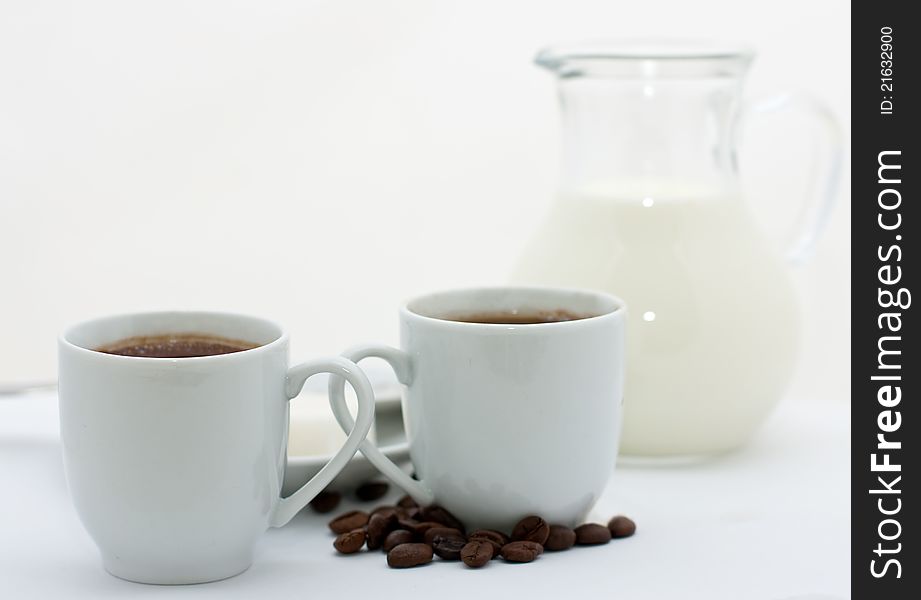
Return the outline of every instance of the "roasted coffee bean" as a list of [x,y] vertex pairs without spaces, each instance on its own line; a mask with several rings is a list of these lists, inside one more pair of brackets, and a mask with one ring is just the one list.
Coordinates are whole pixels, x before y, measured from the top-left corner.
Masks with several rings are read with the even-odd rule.
[[364,526],[368,523],[369,519],[368,513],[356,510],[347,512],[330,521],[328,525],[333,532],[338,534],[345,533]]
[[611,539],[611,533],[609,529],[603,525],[591,523],[581,525],[574,530],[576,535],[576,543],[583,545],[595,545],[608,543]]
[[611,534],[612,538],[620,538],[632,536],[636,530],[636,523],[631,519],[622,515],[618,515],[611,519],[608,524],[608,528]]
[[405,507],[395,506],[396,514],[402,519],[411,519],[416,520],[416,517],[418,517],[420,510],[418,507],[404,508]]
[[493,547],[493,557],[497,559],[503,546],[511,541],[508,536],[503,533],[496,530],[484,529],[478,529],[468,535],[468,541],[472,541],[476,540],[489,542]]
[[432,544],[435,537],[438,536],[449,538],[448,537],[467,541],[462,531],[454,528],[439,526],[437,527],[433,527],[426,530],[423,535],[423,542],[425,543]]
[[549,534],[546,541],[543,545],[546,550],[557,551],[569,549],[576,543],[576,534],[574,530],[568,527],[560,525],[550,525]]
[[358,499],[362,501],[373,501],[385,496],[389,489],[389,485],[385,482],[368,482],[361,485],[355,490],[355,494]]
[[405,508],[397,506],[395,509],[397,514],[399,518],[404,519],[411,519],[415,520],[415,518],[419,513],[419,507]]
[[359,528],[352,531],[339,534],[334,541],[334,546],[337,551],[343,554],[349,554],[358,552],[365,543],[366,535],[364,530]]
[[545,520],[538,516],[528,516],[518,522],[513,529],[511,537],[513,541],[530,541],[541,545],[545,543],[549,535],[549,525]]
[[461,551],[467,543],[463,537],[437,535],[433,539],[432,545],[434,553],[441,558],[445,560],[460,560],[461,556]]
[[382,547],[385,552],[388,552],[398,545],[414,542],[415,538],[414,534],[410,531],[403,529],[397,529],[389,533],[385,539]]
[[423,521],[434,521],[440,523],[445,526],[450,527],[464,531],[465,529],[463,523],[457,519],[454,515],[442,507],[435,505],[423,507],[419,515]]
[[313,510],[318,513],[327,513],[333,511],[339,505],[342,496],[339,492],[331,491],[321,491],[310,503],[310,505]]
[[431,562],[433,558],[433,550],[431,546],[421,543],[406,543],[395,546],[388,554],[387,559],[388,565],[393,568],[406,568],[418,566]]
[[398,525],[400,528],[409,530],[415,532],[416,528],[420,525],[420,522],[412,518],[404,517],[398,517]]
[[403,495],[405,496],[401,497],[397,504],[397,506],[404,508],[418,508],[418,504],[416,502],[412,497],[408,495]]
[[506,561],[522,563],[531,562],[537,558],[543,551],[543,547],[534,541],[521,541],[514,541],[507,544],[501,549],[501,555]]
[[468,567],[477,568],[484,566],[491,560],[496,552],[491,541],[483,539],[470,540],[460,551],[460,558]]
[[425,532],[432,528],[441,528],[445,526],[439,522],[429,521],[423,521],[425,522],[417,523],[412,529],[412,530],[419,540],[423,542],[424,538]]
[[391,515],[399,515],[397,507],[385,505],[377,507],[370,512],[370,516],[372,517],[377,514],[382,514],[386,516]]
[[379,513],[371,516],[367,526],[367,543],[369,550],[375,550],[381,547],[388,533],[397,527],[398,520],[395,513],[383,514]]

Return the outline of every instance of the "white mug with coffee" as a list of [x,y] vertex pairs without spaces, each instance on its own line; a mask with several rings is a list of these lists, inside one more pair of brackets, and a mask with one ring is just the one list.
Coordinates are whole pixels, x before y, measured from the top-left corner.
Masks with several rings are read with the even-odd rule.
[[[323,358],[288,367],[288,336],[277,324],[253,317],[207,312],[162,312],[109,317],[83,323],[69,329],[59,339],[59,386],[61,433],[68,484],[80,518],[101,551],[104,568],[117,577],[145,583],[178,584],[206,582],[236,575],[251,565],[256,540],[268,527],[284,525],[335,477],[349,461],[373,424],[374,401],[370,383],[354,363],[341,357]],[[308,377],[325,371],[344,378],[355,388],[358,400],[357,419],[343,446],[315,477],[289,497],[280,498],[286,459],[289,400],[298,394]]]
[[[620,427],[623,381],[625,305],[618,299],[602,293],[573,289],[513,287],[457,290],[431,294],[410,301],[400,309],[401,349],[375,345],[355,347],[343,355],[353,361],[379,356],[390,364],[404,387],[403,410],[416,481],[383,456],[369,441],[363,441],[359,449],[377,468],[422,504],[439,503],[470,527],[506,530],[527,514],[538,514],[550,522],[573,526],[582,521],[603,490],[615,467]],[[329,382],[330,401],[338,422],[347,431],[354,423],[345,403],[343,378],[334,375]]]

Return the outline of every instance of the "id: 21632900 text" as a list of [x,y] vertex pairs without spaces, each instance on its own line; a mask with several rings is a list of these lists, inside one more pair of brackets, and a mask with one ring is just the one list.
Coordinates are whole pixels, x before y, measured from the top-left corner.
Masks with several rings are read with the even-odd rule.
[[880,104],[880,113],[885,115],[892,114],[894,103],[894,86],[893,75],[894,71],[893,52],[893,27],[885,26],[880,29],[880,89],[882,93],[882,98]]

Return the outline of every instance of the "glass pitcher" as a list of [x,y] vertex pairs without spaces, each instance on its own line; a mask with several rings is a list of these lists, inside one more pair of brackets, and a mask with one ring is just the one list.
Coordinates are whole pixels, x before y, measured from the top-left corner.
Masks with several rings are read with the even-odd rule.
[[[799,309],[784,259],[763,234],[740,193],[735,144],[743,78],[754,56],[749,50],[667,44],[628,44],[550,48],[538,54],[537,63],[557,74],[562,113],[562,172],[558,195],[549,215],[529,243],[512,276],[514,282],[602,289],[624,298],[628,307],[626,379],[622,452],[631,455],[662,456],[711,454],[734,448],[748,440],[783,394],[792,374],[798,350]],[[790,259],[807,254],[833,203],[841,158],[838,128],[828,110],[803,96],[782,96],[756,107],[756,111],[802,110],[817,118],[827,168],[816,174],[825,189],[812,195],[810,211],[791,247]]]

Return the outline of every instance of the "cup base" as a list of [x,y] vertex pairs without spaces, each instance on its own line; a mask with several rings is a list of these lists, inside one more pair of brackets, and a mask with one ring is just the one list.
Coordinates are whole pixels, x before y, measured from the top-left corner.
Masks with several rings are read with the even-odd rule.
[[203,565],[198,567],[189,565],[175,566],[157,566],[133,564],[120,560],[103,556],[103,567],[112,576],[135,583],[154,585],[189,585],[200,584],[218,581],[230,578],[245,572],[252,564],[252,558],[248,557],[233,561],[227,561],[216,564]]

